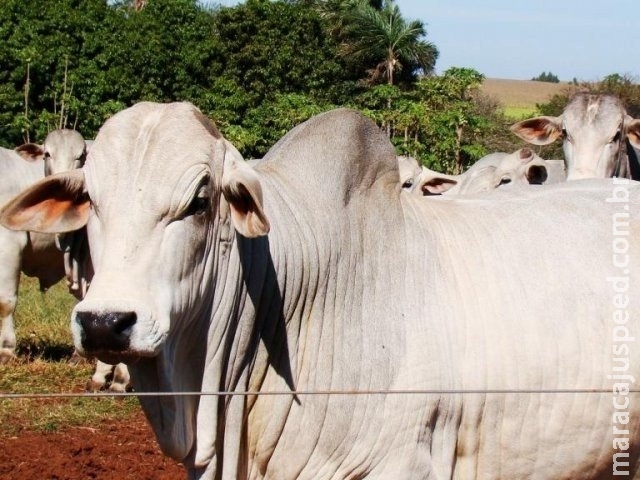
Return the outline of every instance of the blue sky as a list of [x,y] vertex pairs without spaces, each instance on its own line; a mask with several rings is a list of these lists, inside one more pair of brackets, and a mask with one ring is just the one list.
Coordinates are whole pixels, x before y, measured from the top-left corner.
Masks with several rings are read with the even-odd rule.
[[[405,19],[420,19],[426,26],[428,40],[435,44],[441,53],[435,67],[439,74],[451,66],[473,68],[490,78],[530,79],[544,72],[551,72],[564,81],[577,80],[595,81],[613,73],[626,74],[640,81],[640,0],[539,0],[533,1],[511,0],[396,0]],[[231,7],[240,0],[218,0],[220,4]]]

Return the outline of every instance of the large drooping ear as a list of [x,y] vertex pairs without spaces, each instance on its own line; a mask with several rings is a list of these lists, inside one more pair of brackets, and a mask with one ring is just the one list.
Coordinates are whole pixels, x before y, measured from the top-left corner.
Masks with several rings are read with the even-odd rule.
[[624,123],[627,137],[632,145],[636,148],[640,148],[640,119],[635,119],[631,116],[627,115]]
[[43,146],[37,144],[31,143],[26,143],[14,149],[23,159],[27,161],[31,161],[42,160],[44,157],[44,151]]
[[246,163],[236,148],[227,141],[223,140],[225,145],[224,162],[224,169],[222,179],[222,193],[230,206],[232,222],[235,228],[241,235],[250,238],[266,235],[271,228],[263,209],[262,189],[257,175],[251,166]]
[[79,170],[73,170],[46,177],[22,192],[4,205],[0,211],[0,224],[11,230],[20,230],[47,233],[62,233],[76,230],[86,225],[89,214],[90,201],[85,189],[83,172]]
[[542,116],[525,120],[512,125],[510,129],[513,133],[529,143],[537,145],[546,145],[551,143],[562,136],[562,119],[559,117]]

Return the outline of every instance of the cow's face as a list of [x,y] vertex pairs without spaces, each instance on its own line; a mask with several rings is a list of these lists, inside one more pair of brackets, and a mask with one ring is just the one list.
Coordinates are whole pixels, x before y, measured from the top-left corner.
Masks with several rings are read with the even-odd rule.
[[620,100],[616,97],[605,95],[578,95],[567,105],[562,116],[562,130],[563,146],[567,167],[567,180],[587,178],[609,178],[615,175],[619,156],[625,153],[623,146],[625,135],[623,123],[626,115],[624,108]]
[[609,178],[620,174],[625,162],[625,141],[627,137],[634,146],[638,143],[638,121],[627,115],[621,101],[617,97],[610,95],[577,94],[566,106],[560,117],[538,117],[518,122],[511,127],[512,131],[528,142],[539,145],[546,145],[557,139],[562,139],[567,172],[567,180],[587,178]]
[[48,134],[43,145],[43,156],[45,164],[45,175],[49,175],[70,170],[76,168],[80,168],[84,165],[87,154],[87,147],[85,141],[80,133],[74,130],[54,130]]
[[44,160],[44,173],[46,176],[82,167],[85,162],[87,154],[87,144],[80,133],[74,130],[64,129],[51,131],[47,136],[42,146],[31,143],[24,144],[16,148],[16,152],[27,161]]
[[498,188],[505,185],[543,184],[547,178],[547,171],[545,161],[528,148],[522,148],[504,157],[496,167],[491,183],[491,188]]
[[55,175],[33,188],[39,193],[26,193],[10,204],[0,215],[0,220],[9,226],[34,230],[59,231],[72,226],[63,217],[86,223],[92,260],[95,273],[86,296],[72,312],[71,327],[78,352],[112,363],[157,355],[174,332],[187,330],[195,319],[206,314],[218,265],[219,225],[227,220],[219,217],[221,210],[242,235],[253,236],[266,233],[268,225],[261,208],[261,189],[253,170],[246,166],[239,154],[191,104],[173,104],[165,105],[141,103],[116,115],[104,125],[93,144],[91,157],[80,174]]

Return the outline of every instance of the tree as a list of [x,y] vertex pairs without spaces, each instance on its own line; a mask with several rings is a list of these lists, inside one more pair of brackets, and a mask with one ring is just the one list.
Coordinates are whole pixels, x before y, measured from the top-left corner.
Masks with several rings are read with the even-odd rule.
[[205,96],[205,101],[199,105],[220,124],[223,133],[232,132],[241,135],[245,146],[244,154],[253,157],[262,157],[276,139],[268,126],[277,126],[277,132],[281,131],[280,115],[274,110],[281,107],[290,112],[298,106],[304,110],[310,105],[342,104],[360,89],[338,54],[338,46],[333,37],[327,35],[324,21],[316,9],[294,2],[273,2],[266,0],[249,0],[232,8],[220,8],[214,17],[214,29],[218,44],[218,55],[223,67],[213,81],[213,87]]
[[454,174],[462,173],[465,166],[486,153],[486,149],[475,139],[481,131],[488,128],[486,117],[479,113],[474,97],[483,81],[484,76],[475,70],[468,68],[452,67],[444,72],[441,77],[428,77],[420,81],[417,86],[420,98],[429,105],[430,118],[427,134],[430,138],[428,144],[432,145],[431,153],[432,163],[436,163],[443,170],[450,171]]
[[407,21],[402,17],[399,7],[391,0],[384,0],[381,10],[374,8],[365,0],[355,0],[345,12],[347,42],[344,46],[342,54],[356,61],[374,62],[369,71],[368,81],[373,84],[385,81],[390,85],[394,84],[395,73],[408,69],[411,77],[420,72],[426,74],[432,74],[439,51],[433,44],[423,39],[426,34],[424,26],[419,20]]
[[559,81],[558,77],[550,72],[543,72],[543,73],[536,77],[532,78],[532,81],[537,81],[553,83],[559,83]]

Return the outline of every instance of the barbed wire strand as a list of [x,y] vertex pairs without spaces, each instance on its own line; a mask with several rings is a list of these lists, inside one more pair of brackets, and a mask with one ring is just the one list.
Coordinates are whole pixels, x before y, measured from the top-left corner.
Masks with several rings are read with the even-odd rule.
[[[0,392],[0,400],[7,399],[37,399],[60,398],[90,398],[113,397],[162,397],[171,396],[175,397],[196,396],[301,396],[320,395],[324,396],[331,395],[468,395],[509,394],[611,394],[623,395],[621,393],[616,393],[610,388],[589,388],[585,389],[415,389],[393,390],[300,390],[294,391],[290,390],[284,391],[210,391],[198,392],[194,391],[184,392],[111,392],[107,391],[93,392],[30,393],[6,393]],[[624,393],[640,393],[640,388],[636,389],[629,389]]]

